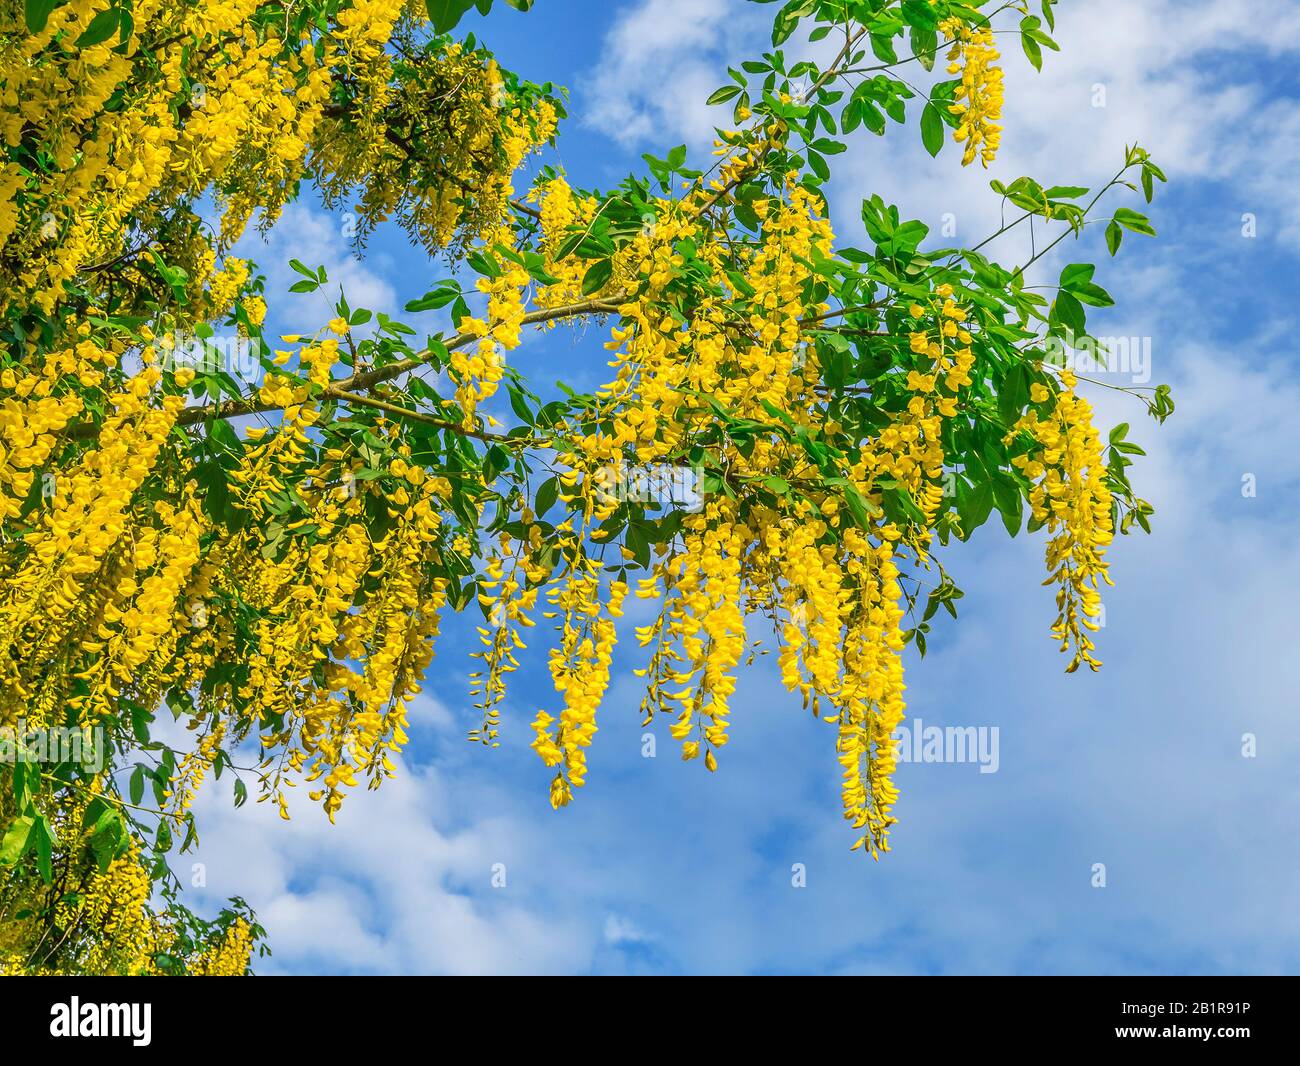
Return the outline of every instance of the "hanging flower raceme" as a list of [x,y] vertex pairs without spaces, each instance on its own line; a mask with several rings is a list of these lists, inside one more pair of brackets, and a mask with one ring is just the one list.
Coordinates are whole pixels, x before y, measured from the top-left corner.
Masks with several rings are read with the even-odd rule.
[[965,144],[962,165],[968,165],[978,157],[986,168],[993,160],[999,147],[1002,127],[998,124],[1004,100],[1003,72],[997,65],[999,54],[992,31],[988,26],[970,26],[955,17],[942,22],[939,31],[953,40],[948,56],[948,74],[960,75],[960,81],[953,91],[954,102],[948,110],[958,117],[958,126],[953,135],[954,142]]
[[1046,525],[1050,537],[1046,557],[1049,576],[1045,584],[1056,584],[1058,616],[1051,630],[1064,652],[1073,651],[1067,670],[1072,673],[1083,662],[1095,671],[1102,664],[1092,654],[1096,647],[1088,633],[1100,629],[1101,602],[1099,581],[1111,584],[1104,554],[1113,537],[1113,496],[1106,482],[1106,464],[1098,432],[1092,422],[1092,406],[1076,393],[1077,379],[1071,370],[1061,370],[1059,392],[1037,383],[1032,390],[1033,408],[1015,425],[1013,432],[1025,431],[1035,443],[1035,447],[1011,460],[1035,484],[1029,497],[1035,520]]
[[[339,59],[349,104],[328,108],[314,136],[310,168],[329,205],[355,196],[357,217],[353,232],[359,240],[385,219],[396,218],[407,232],[430,253],[483,238],[505,217],[513,190],[512,175],[530,152],[554,137],[558,115],[556,103],[525,84],[508,83],[493,59],[457,44],[432,45],[399,61],[372,44],[353,45]],[[384,21],[350,20],[345,42],[384,40],[389,35]],[[383,1],[372,7],[402,7]]]
[[[478,289],[488,297],[486,312],[483,317],[466,316],[457,324],[460,332],[478,339],[473,348],[459,348],[451,353],[450,366],[457,380],[456,399],[464,413],[464,423],[467,428],[473,425],[479,405],[494,395],[505,373],[505,352],[519,347],[524,309],[523,293],[530,280],[528,272],[518,263],[507,261],[496,276],[478,279]],[[507,245],[511,240],[509,228],[502,227],[489,234],[490,244]]]
[[[909,311],[908,369],[896,379],[900,398],[877,433],[835,459],[821,472],[846,488],[835,490],[811,474],[807,437],[815,433],[839,433],[819,384],[818,351],[805,332],[829,311],[817,298],[816,262],[830,258],[832,235],[815,194],[791,182],[784,197],[753,202],[762,237],[744,249],[714,241],[707,227],[670,204],[620,253],[613,270],[623,269],[636,294],[623,302],[609,342],[617,375],[596,393],[595,413],[578,433],[575,450],[561,454],[560,496],[581,524],[564,543],[581,560],[594,533],[630,503],[687,504],[662,490],[677,479],[704,423],[698,418],[703,397],[733,425],[766,425],[782,431],[711,442],[729,486],[782,484],[784,494],[760,504],[730,490],[703,496],[680,517],[680,540],[665,545],[637,592],[642,598],[664,597],[657,619],[636,629],[640,644],[649,650],[644,720],[666,713],[686,760],[700,758],[711,771],[729,737],[736,667],[756,648],[746,617],[759,613],[776,622],[780,675],[813,711],[837,726],[845,812],[873,856],[887,849],[894,800],[892,735],[904,716],[902,555],[924,564],[943,500],[944,432],[976,370],[969,313],[946,283]],[[571,575],[547,593],[563,619],[561,648],[552,653],[552,671],[570,709],[568,722],[544,711],[534,719],[535,747],[545,764],[560,768],[552,784],[552,804],[567,804],[586,771],[582,751],[591,740],[604,674],[594,628],[602,618],[598,584],[576,564]],[[590,224],[594,205],[575,198],[563,179],[551,179],[539,203],[547,243]],[[686,264],[682,243],[689,245],[692,265],[726,281],[721,291],[697,299],[686,323],[665,310]],[[919,520],[906,526],[870,517],[886,487],[908,492]],[[568,299],[580,277],[563,257],[549,271]],[[811,494],[791,487],[819,484]]]

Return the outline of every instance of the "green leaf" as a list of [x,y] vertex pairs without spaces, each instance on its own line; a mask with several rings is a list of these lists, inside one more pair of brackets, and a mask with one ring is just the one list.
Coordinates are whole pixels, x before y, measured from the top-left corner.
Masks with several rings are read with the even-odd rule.
[[1076,199],[1086,194],[1090,191],[1087,187],[1073,186],[1054,186],[1044,190],[1044,196],[1050,199]]
[[510,453],[499,445],[493,444],[488,450],[484,457],[483,468],[483,475],[486,483],[490,483],[505,469],[509,462]]
[[427,293],[422,297],[405,303],[405,311],[412,313],[433,309],[439,309],[461,296],[459,288],[453,285],[444,285]]
[[27,27],[32,34],[38,34],[43,31],[48,21],[49,16],[57,5],[57,0],[26,0],[25,9],[25,20]]
[[1029,397],[1029,389],[1025,367],[1018,363],[1009,369],[998,392],[998,412],[1004,426],[1011,427],[1020,416]]
[[871,32],[871,45],[873,53],[884,62],[890,64],[897,63],[899,58],[890,37],[884,33]]
[[1121,244],[1123,232],[1119,224],[1112,220],[1107,226],[1105,233],[1106,241],[1109,252],[1113,257],[1117,252]]
[[943,147],[945,142],[945,132],[943,120],[940,112],[933,102],[928,102],[923,110],[920,124],[923,146],[932,157],[937,155]]
[[845,498],[856,522],[863,530],[871,530],[871,515],[879,516],[882,510],[873,504],[863,496],[857,488],[850,484],[845,484],[844,489]]
[[153,717],[147,709],[139,704],[131,706],[132,730],[137,740],[142,744],[148,744],[152,741],[149,732],[149,724]]
[[141,803],[144,792],[144,765],[137,765],[131,775],[129,782],[129,794],[131,803],[138,805]]
[[582,284],[582,295],[592,295],[601,290],[609,280],[612,274],[612,261],[608,259],[601,259],[594,263],[585,273]]
[[39,788],[40,770],[37,764],[18,761],[12,765],[14,809],[25,811],[32,797]]
[[467,264],[478,273],[486,277],[493,278],[499,277],[502,272],[502,268],[495,258],[489,253],[477,250],[466,257]]
[[1095,284],[1085,283],[1074,287],[1071,291],[1074,296],[1082,302],[1095,306],[1113,306],[1115,301],[1106,290]]
[[1095,264],[1070,264],[1062,270],[1059,281],[1060,287],[1071,291],[1077,285],[1090,282],[1095,272]]
[[706,104],[711,105],[720,104],[738,95],[741,90],[739,86],[733,85],[728,85],[720,88],[708,97]]
[[903,18],[909,26],[925,30],[934,30],[938,24],[938,14],[932,5],[925,0],[903,0],[901,7],[901,13]]
[[116,809],[106,805],[104,810],[99,813],[91,833],[91,847],[101,871],[106,871],[112,860],[116,855],[123,841],[124,831],[121,813]]
[[859,110],[863,124],[873,133],[878,135],[883,134],[887,123],[884,114],[871,102],[864,99],[859,99]]
[[812,12],[817,6],[815,0],[789,0],[779,12],[775,18],[772,31],[772,42],[774,46],[780,45],[789,38],[797,26],[800,18]]
[[1096,267],[1091,264],[1071,264],[1062,271],[1059,282],[1061,289],[1071,294],[1083,303],[1099,306],[1112,306],[1115,302],[1108,292],[1091,281]]
[[11,823],[0,844],[0,864],[9,865],[14,865],[26,851],[31,841],[30,836],[34,821],[32,817],[24,815],[16,819]]
[[840,154],[846,151],[847,147],[844,143],[828,138],[823,137],[813,142],[811,146],[813,148],[823,155],[835,155]]
[[37,858],[37,865],[43,880],[48,884],[53,882],[52,853],[54,840],[45,817],[37,817],[33,824],[30,836],[34,842]]
[[1129,208],[1118,208],[1115,213],[1113,221],[1132,231],[1143,235],[1156,236],[1156,231],[1146,216]]
[[508,392],[510,405],[517,417],[525,424],[529,426],[534,425],[535,416],[529,407],[525,398],[518,388],[514,386],[508,386]]
[[967,538],[986,521],[994,506],[994,497],[991,485],[985,481],[977,486],[971,485],[964,479],[958,479],[957,511],[962,524],[963,538]]
[[1021,39],[1022,49],[1032,65],[1037,71],[1041,71],[1042,67],[1042,54],[1041,49],[1038,43],[1033,37],[1026,33],[1021,33]]
[[558,496],[558,481],[554,476],[542,483],[536,494],[534,510],[536,517],[540,518],[545,515],[554,504]]
[[1077,298],[1066,291],[1061,291],[1058,295],[1054,304],[1054,312],[1058,321],[1078,336],[1086,332],[1086,317],[1082,306]]
[[121,11],[117,8],[111,8],[105,11],[101,12],[92,19],[87,28],[77,39],[75,43],[77,48],[87,48],[102,43],[110,38],[118,30]]
[[455,27],[463,16],[474,4],[474,0],[427,0],[426,5],[428,16],[436,33],[447,33]]
[[1013,478],[1003,472],[993,484],[993,493],[996,505],[1002,517],[1005,527],[1013,538],[1020,530],[1023,519],[1023,500],[1019,486]]

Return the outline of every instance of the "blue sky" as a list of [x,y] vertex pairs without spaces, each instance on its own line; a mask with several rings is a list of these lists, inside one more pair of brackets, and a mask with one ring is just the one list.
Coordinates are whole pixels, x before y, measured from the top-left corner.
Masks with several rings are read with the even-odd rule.
[[[413,738],[397,781],[348,801],[333,828],[305,801],[287,825],[264,806],[232,810],[224,780],[200,802],[204,907],[241,892],[259,912],[277,953],[260,968],[267,973],[1075,973],[1296,972],[1300,967],[1300,738],[1293,596],[1300,538],[1294,277],[1300,248],[1300,86],[1295,79],[1300,11],[1283,2],[1064,0],[1055,53],[1037,76],[1019,54],[1008,55],[1004,147],[992,171],[960,170],[952,146],[929,161],[913,128],[857,137],[837,163],[829,197],[840,243],[859,242],[858,201],[873,191],[937,229],[949,214],[961,241],[972,244],[996,225],[998,204],[986,181],[1028,174],[1048,184],[1095,184],[1117,170],[1126,142],[1146,145],[1171,179],[1152,209],[1158,240],[1131,239],[1113,262],[1093,235],[1043,265],[1048,282],[1065,262],[1092,262],[1119,306],[1090,320],[1097,334],[1151,338],[1152,380],[1173,385],[1178,413],[1159,428],[1126,396],[1096,392],[1102,422],[1128,421],[1150,455],[1135,468],[1137,490],[1157,506],[1154,532],[1115,545],[1099,675],[1067,677],[1047,631],[1053,612],[1038,537],[1007,538],[994,523],[944,558],[965,593],[959,622],[939,626],[924,662],[908,661],[909,715],[934,725],[998,727],[998,772],[967,763],[902,765],[893,852],[877,864],[847,849],[831,730],[804,713],[762,662],[743,675],[719,773],[681,762],[662,728],[656,758],[644,758],[635,653],[625,648],[590,757],[589,783],[561,813],[546,803],[548,773],[529,749],[528,721],[552,698],[541,654],[515,676],[499,751],[470,746],[465,627],[451,623],[413,717]],[[702,105],[732,64],[763,48],[772,8],[733,0],[638,0],[617,4],[540,1],[532,14],[469,15],[466,23],[525,77],[567,84],[574,93],[558,156],[576,185],[607,186],[678,142],[703,152],[722,113]],[[324,321],[311,298],[274,298],[291,284],[288,256],[327,265],[354,305],[395,312],[446,272],[389,232],[376,236],[363,262],[351,258],[339,220],[307,201],[291,208],[269,237],[241,244],[268,276],[275,323],[288,331]],[[538,386],[599,373],[604,355],[596,328],[529,338],[511,358]],[[1008,241],[995,254],[1019,262],[1025,248]],[[1243,758],[1243,734],[1255,736],[1256,755]]]

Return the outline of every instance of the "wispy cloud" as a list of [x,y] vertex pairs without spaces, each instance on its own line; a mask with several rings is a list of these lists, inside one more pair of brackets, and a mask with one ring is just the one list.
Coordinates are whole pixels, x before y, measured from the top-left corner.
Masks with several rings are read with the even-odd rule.
[[726,78],[726,56],[735,57],[762,40],[762,30],[770,21],[768,11],[729,0],[642,0],[623,11],[603,42],[600,61],[580,80],[578,101],[582,121],[629,147],[666,147],[683,140],[697,145],[707,140],[725,113],[705,105],[705,100]]

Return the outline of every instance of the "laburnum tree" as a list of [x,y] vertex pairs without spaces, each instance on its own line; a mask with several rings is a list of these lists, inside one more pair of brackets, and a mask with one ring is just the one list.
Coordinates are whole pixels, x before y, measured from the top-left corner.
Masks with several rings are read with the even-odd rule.
[[[945,247],[874,194],[861,202],[866,247],[837,244],[823,189],[840,152],[881,150],[913,121],[931,155],[953,140],[961,165],[991,162],[1001,139],[1002,51],[1009,41],[1035,66],[1054,48],[1054,1],[792,0],[775,10],[771,51],[743,59],[709,101],[727,121],[706,161],[672,147],[613,189],[588,188],[550,156],[566,96],[503,70],[461,19],[488,0],[6,0],[0,6],[0,718],[11,738],[0,772],[0,973],[245,973],[265,934],[242,899],[209,921],[188,911],[167,859],[197,840],[191,804],[203,780],[229,774],[240,804],[251,786],[287,818],[294,789],[332,818],[350,789],[390,777],[445,614],[479,613],[481,645],[465,688],[471,740],[496,746],[508,680],[523,654],[547,654],[554,693],[530,693],[532,742],[557,809],[581,788],[618,637],[640,646],[644,723],[664,719],[684,758],[715,770],[728,740],[737,671],[771,647],[784,685],[832,732],[852,846],[878,857],[894,820],[893,733],[904,716],[903,652],[961,597],[939,554],[997,516],[1010,532],[1042,530],[1058,614],[1050,627],[1071,669],[1098,666],[1093,641],[1110,540],[1152,511],[1129,487],[1126,426],[1101,436],[1067,353],[1088,342],[1085,307],[1112,303],[1089,264],[1069,264],[1053,286],[1030,286],[1025,271],[1059,242],[1102,223],[1112,256],[1126,235],[1154,232],[1137,209],[1100,206],[1108,193],[1151,195],[1162,171],[1134,146],[1104,188],[992,182],[1007,222],[975,247]],[[229,250],[250,224],[265,229],[309,190],[346,218],[360,254],[373,228],[393,221],[454,276],[406,307],[449,324],[433,335],[338,297],[333,319],[268,337],[263,277]],[[600,388],[537,394],[507,359],[531,334],[576,323],[601,332],[610,368]],[[102,739],[104,763],[33,756],[23,736],[79,729]],[[1049,233],[1026,263],[996,262],[994,238],[1034,226]],[[651,601],[651,622],[619,632],[626,596]],[[298,292],[330,290],[325,270],[294,260]],[[1164,386],[1133,394],[1160,420],[1173,410]],[[681,477],[695,488],[694,504],[643,488]]]

